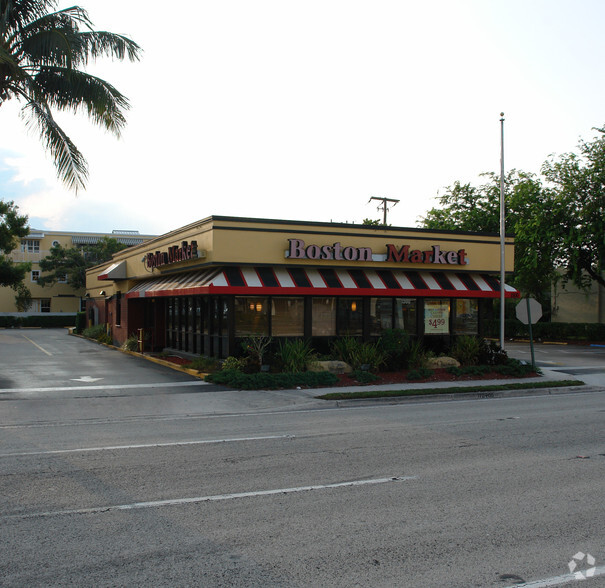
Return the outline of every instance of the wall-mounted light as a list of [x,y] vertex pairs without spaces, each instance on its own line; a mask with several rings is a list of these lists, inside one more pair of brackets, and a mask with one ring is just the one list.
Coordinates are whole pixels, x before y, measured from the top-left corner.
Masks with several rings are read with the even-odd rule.
[[352,312],[356,312],[357,308],[357,305],[355,301],[354,300],[351,304],[351,310]]
[[261,312],[262,310],[262,302],[261,304],[260,302],[256,304],[256,310],[257,312]]
[[99,296],[105,296],[106,294],[107,293],[103,290],[101,290],[99,294],[101,295]]

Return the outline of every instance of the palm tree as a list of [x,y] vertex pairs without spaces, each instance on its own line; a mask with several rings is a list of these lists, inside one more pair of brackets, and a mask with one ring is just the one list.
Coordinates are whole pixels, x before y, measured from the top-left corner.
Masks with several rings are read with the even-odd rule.
[[77,6],[56,11],[58,0],[0,0],[0,106],[13,97],[24,103],[22,115],[27,124],[37,130],[43,143],[53,158],[58,177],[74,192],[84,188],[88,174],[87,161],[53,117],[51,110],[79,112],[84,111],[92,121],[119,136],[126,121],[123,112],[129,107],[128,100],[111,84],[82,70],[88,62],[103,57],[134,61],[139,59],[141,48],[133,41],[123,36],[103,31],[95,31],[86,11]]

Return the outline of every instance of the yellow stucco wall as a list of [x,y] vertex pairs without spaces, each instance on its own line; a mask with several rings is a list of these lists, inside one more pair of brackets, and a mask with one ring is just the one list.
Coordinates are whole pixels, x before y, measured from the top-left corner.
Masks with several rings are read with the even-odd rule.
[[[362,225],[221,217],[209,217],[118,253],[111,262],[92,268],[87,275],[87,292],[94,298],[103,289],[108,297],[117,290],[125,292],[138,280],[160,276],[165,273],[225,265],[304,265],[342,267],[404,268],[422,270],[486,272],[497,273],[500,268],[500,240],[498,236],[466,233],[428,231],[395,227],[381,228]],[[353,261],[329,259],[294,259],[286,257],[290,238],[304,241],[305,245],[330,246],[340,242],[341,247],[370,248],[374,254],[386,254],[388,244],[392,244],[397,252],[404,246],[409,246],[411,250],[426,251],[437,245],[443,252],[464,250],[466,264],[407,263],[380,261]],[[149,269],[145,261],[146,255],[167,252],[170,247],[180,246],[185,240],[189,244],[196,240],[199,254],[198,258]],[[126,260],[128,279],[117,282],[98,280],[97,276],[103,273],[110,264]],[[512,237],[506,237],[505,262],[507,272],[512,272],[514,267],[514,243]]]

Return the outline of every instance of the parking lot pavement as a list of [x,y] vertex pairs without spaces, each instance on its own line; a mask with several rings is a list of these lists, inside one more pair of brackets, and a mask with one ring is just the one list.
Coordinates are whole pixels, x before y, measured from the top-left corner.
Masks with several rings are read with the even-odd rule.
[[65,329],[13,329],[0,331],[1,364],[0,369],[0,390],[36,390],[47,388],[85,389],[94,387],[108,389],[114,386],[139,386],[171,382],[178,383],[192,382],[199,384],[199,380],[187,374],[174,371],[122,353],[118,350],[82,338],[70,336]]

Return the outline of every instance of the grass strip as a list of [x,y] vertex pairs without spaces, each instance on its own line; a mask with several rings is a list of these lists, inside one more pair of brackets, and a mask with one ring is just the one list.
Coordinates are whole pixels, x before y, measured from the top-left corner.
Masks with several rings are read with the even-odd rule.
[[380,398],[442,394],[480,393],[486,392],[550,388],[577,386],[583,386],[584,382],[577,380],[559,380],[561,381],[539,382],[515,383],[492,385],[463,386],[457,387],[412,389],[406,390],[385,390],[381,391],[371,390],[363,390],[343,393],[335,392],[317,396],[318,399],[331,400],[339,400],[367,398]]

